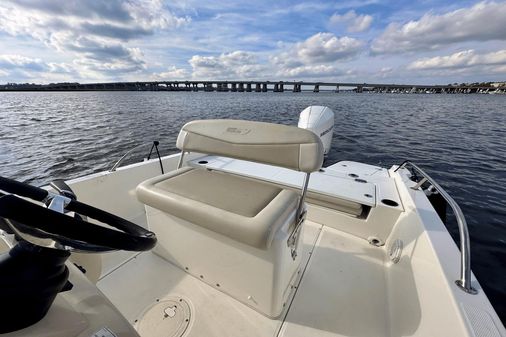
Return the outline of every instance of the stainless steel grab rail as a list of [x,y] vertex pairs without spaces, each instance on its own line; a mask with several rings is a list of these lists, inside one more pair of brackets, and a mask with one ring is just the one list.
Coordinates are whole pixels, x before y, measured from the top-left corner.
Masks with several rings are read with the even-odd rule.
[[460,279],[455,281],[456,285],[462,290],[470,294],[477,294],[478,291],[471,286],[470,242],[467,224],[463,212],[455,200],[433,179],[419,167],[415,164],[408,160],[402,163],[394,172],[405,167],[408,164],[419,172],[423,177],[423,179],[411,188],[417,190],[422,186],[423,183],[427,181],[435,188],[451,207],[457,220],[459,229],[461,258]]
[[131,153],[138,148],[146,145],[146,143],[145,143],[138,145],[132,148],[123,155],[112,167],[109,171],[112,172],[116,171],[116,170],[125,158]]
[[[148,143],[143,143],[138,145],[137,145],[132,148],[123,155],[112,167],[109,171],[110,172],[114,172],[119,166],[127,156],[137,149],[146,145]],[[162,162],[158,148],[159,143],[158,141],[154,141],[153,140],[151,149],[147,158],[149,161],[152,152],[154,148],[156,149],[156,153],[159,161],[162,174],[164,174],[164,171]]]

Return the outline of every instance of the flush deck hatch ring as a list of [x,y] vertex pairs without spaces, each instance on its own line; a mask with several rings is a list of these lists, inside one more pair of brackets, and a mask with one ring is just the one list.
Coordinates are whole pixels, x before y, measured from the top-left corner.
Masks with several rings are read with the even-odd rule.
[[183,336],[189,327],[191,319],[191,311],[189,303],[185,299],[178,297],[171,297],[159,301],[146,310],[136,324],[135,327],[141,336],[146,337],[157,337],[161,336],[174,337],[178,337]]

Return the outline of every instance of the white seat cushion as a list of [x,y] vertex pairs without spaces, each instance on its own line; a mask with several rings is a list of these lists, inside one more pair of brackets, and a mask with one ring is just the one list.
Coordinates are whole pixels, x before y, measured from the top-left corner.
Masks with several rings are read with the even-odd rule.
[[269,248],[275,233],[289,218],[294,216],[298,201],[297,193],[272,184],[265,183],[257,180],[228,173],[197,168],[190,168],[186,167],[145,181],[137,187],[137,195],[139,200],[145,204],[238,241],[258,248],[265,249]]

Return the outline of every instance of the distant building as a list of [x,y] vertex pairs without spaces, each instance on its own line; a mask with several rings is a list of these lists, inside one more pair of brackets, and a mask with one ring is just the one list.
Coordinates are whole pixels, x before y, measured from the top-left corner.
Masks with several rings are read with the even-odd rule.
[[495,82],[490,84],[492,85],[490,86],[496,87],[494,88],[502,87],[506,86],[506,82]]

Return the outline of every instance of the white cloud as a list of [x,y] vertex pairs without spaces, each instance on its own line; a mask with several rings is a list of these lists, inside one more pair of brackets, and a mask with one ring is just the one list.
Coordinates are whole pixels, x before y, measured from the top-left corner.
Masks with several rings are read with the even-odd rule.
[[187,17],[178,17],[164,8],[162,0],[140,0],[122,1],[118,0],[98,1],[89,1],[69,0],[65,1],[51,0],[44,1],[36,0],[22,0],[16,1],[4,0],[0,8],[0,28],[10,34],[17,35],[24,34],[40,39],[50,36],[55,31],[69,30],[79,34],[113,38],[119,40],[126,40],[147,35],[153,34],[155,29],[164,29],[181,26],[192,21]]
[[347,32],[361,32],[365,31],[369,29],[373,21],[373,17],[369,15],[358,14],[353,10],[351,10],[346,13],[341,15],[336,13],[332,15],[329,21],[330,25],[334,26],[338,25],[343,24],[347,25]]
[[494,69],[495,72],[498,73],[506,73],[506,65],[502,65],[504,66],[499,66]]
[[391,67],[383,67],[375,74],[374,75],[375,77],[383,79],[386,78],[390,77],[394,72],[394,69]]
[[279,70],[276,74],[276,76],[280,76],[282,78],[299,78],[303,77],[322,78],[326,77],[339,76],[347,73],[335,65],[322,65],[310,65],[300,66],[289,68],[283,68]]
[[263,77],[265,66],[259,63],[257,56],[255,53],[243,51],[235,51],[230,53],[224,53],[218,56],[206,56],[194,55],[189,61],[190,64],[193,70],[192,77],[199,79],[240,79],[251,78],[251,79]]
[[179,27],[187,24],[191,22],[190,17],[178,17],[169,11],[165,10],[163,4],[165,3],[161,0],[136,0],[136,1],[125,2],[125,6],[133,19],[134,22],[146,29],[165,29],[173,27]]
[[319,63],[330,63],[341,60],[346,60],[362,51],[363,47],[363,42],[354,38],[346,37],[337,37],[331,33],[318,33],[303,41],[295,44],[287,48],[285,52],[273,57],[274,63],[287,66],[312,65]]
[[452,43],[468,41],[506,40],[506,2],[481,2],[469,8],[463,8],[441,15],[436,15],[429,12],[416,21],[411,21],[405,24],[391,23],[381,35],[372,42],[371,50],[375,53],[394,53],[421,50],[433,50]]
[[0,77],[10,76],[14,75],[18,78],[25,80],[35,80],[39,82],[42,80],[50,80],[54,78],[62,78],[68,75],[77,76],[72,66],[64,63],[48,63],[39,58],[32,58],[15,54],[4,54],[0,56]]
[[408,69],[416,70],[439,69],[458,68],[460,69],[481,66],[502,65],[506,65],[506,50],[501,50],[494,52],[482,54],[477,53],[473,50],[465,50],[467,51],[458,52],[451,55],[420,59],[413,62],[408,65]]
[[337,37],[330,33],[318,33],[303,41],[289,45],[281,45],[280,49],[268,54],[240,51],[236,51],[215,56],[206,56],[194,55],[189,61],[193,71],[191,76],[196,79],[271,79],[280,78],[284,79],[308,77],[319,78],[349,74],[340,67],[337,63],[358,54],[363,48],[363,43],[359,40],[347,37]]
[[363,42],[349,37],[337,37],[331,33],[318,33],[302,41],[291,44],[280,44],[279,49],[269,53],[240,51],[236,51],[215,56],[205,56],[195,55],[188,61],[192,68],[192,77],[196,79],[286,79],[307,77],[320,78],[349,74],[340,67],[337,63],[355,56],[363,50]]
[[41,71],[49,69],[48,65],[38,58],[31,58],[20,55],[13,55],[7,54],[5,55],[0,55],[0,68],[7,69],[18,68],[37,71]]
[[[0,44],[3,48],[0,59],[0,81],[78,81],[83,82],[137,80],[233,79],[292,80],[387,81],[409,83],[467,80],[501,80],[506,68],[503,60],[506,37],[506,2],[499,0],[462,5],[458,3],[444,4],[429,12],[419,12],[431,4],[382,8],[366,5],[377,0],[351,1],[340,4],[322,1],[285,4],[232,2],[208,3],[191,0],[164,1],[160,0],[0,0]],[[394,22],[381,31],[373,27],[378,19]],[[363,33],[354,39],[350,33]],[[372,58],[370,52],[384,55]],[[291,29],[295,23],[299,29]]]
[[177,17],[165,8],[162,0],[140,0],[122,1],[118,0],[98,1],[86,1],[70,0],[62,1],[50,0],[44,1],[26,0],[11,1],[7,0],[0,3],[0,30],[14,36],[29,36],[44,43],[48,47],[53,48],[64,54],[70,54],[74,58],[73,65],[80,73],[81,77],[94,77],[101,72],[101,78],[113,75],[120,76],[126,72],[137,72],[146,68],[142,53],[139,48],[129,46],[129,41],[154,34],[155,30],[160,30],[180,26],[188,23],[190,19],[186,17]]
[[169,80],[183,80],[188,78],[188,73],[186,69],[182,68],[178,68],[175,66],[171,66],[173,67],[169,67],[167,71],[162,72],[153,74],[151,77],[154,80],[162,80],[160,81]]
[[274,73],[278,76],[290,78],[308,76],[314,78],[320,77],[339,76],[345,73],[338,64],[351,58],[357,55],[363,50],[364,44],[362,41],[348,37],[337,37],[331,33],[318,33],[305,40],[288,46],[282,46],[283,51],[277,52],[270,56],[270,62],[275,70]]

